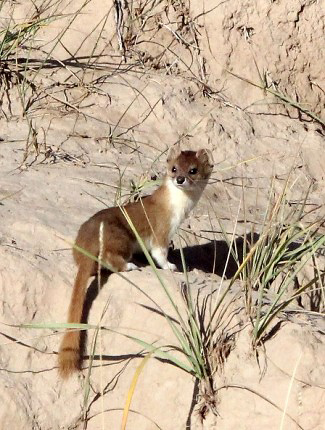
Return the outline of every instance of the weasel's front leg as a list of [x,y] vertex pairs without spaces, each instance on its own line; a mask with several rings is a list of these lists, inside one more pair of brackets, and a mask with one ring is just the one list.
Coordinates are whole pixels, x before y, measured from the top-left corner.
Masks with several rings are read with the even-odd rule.
[[153,258],[159,266],[163,269],[169,269],[173,271],[175,271],[177,268],[175,264],[171,263],[167,260],[168,248],[158,247],[152,248],[151,253],[151,254]]

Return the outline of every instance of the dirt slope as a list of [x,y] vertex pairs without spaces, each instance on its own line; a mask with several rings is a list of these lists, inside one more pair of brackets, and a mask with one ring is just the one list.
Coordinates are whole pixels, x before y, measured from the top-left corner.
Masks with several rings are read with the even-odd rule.
[[[290,171],[293,185],[287,196],[293,206],[312,184],[308,198],[309,218],[324,216],[325,190],[324,131],[320,122],[311,118],[309,110],[320,118],[324,113],[324,44],[325,10],[323,1],[234,1],[116,2],[120,10],[96,1],[4,2],[0,14],[0,28],[25,22],[37,13],[51,17],[30,40],[26,40],[1,68],[0,175],[0,429],[119,429],[126,396],[143,349],[118,333],[102,331],[97,347],[88,400],[84,402],[88,359],[83,373],[64,383],[57,378],[57,354],[61,332],[17,328],[18,324],[64,322],[75,274],[70,247],[79,225],[96,211],[115,202],[120,184],[124,201],[129,197],[133,185],[164,174],[166,149],[178,140],[187,148],[209,147],[215,160],[214,176],[199,204],[180,232],[188,246],[201,245],[213,239],[219,240],[216,275],[205,267],[209,255],[202,246],[191,252],[192,270],[189,274],[192,292],[201,296],[220,286],[225,260],[224,243],[217,217],[221,219],[225,230],[231,234],[237,217],[236,234],[241,235],[247,227],[244,219],[258,231],[268,203],[272,177],[274,195],[279,194]],[[304,309],[294,302],[292,313],[255,356],[251,346],[251,326],[244,309],[240,283],[228,294],[229,318],[224,321],[232,349],[214,377],[218,416],[208,413],[202,424],[197,415],[197,394],[193,377],[171,365],[151,358],[140,375],[126,428],[133,429],[278,429],[320,430],[325,420],[325,356],[323,315],[310,312],[310,301],[304,297]],[[90,306],[88,322],[98,325],[105,305],[109,304],[101,323],[113,329],[162,344],[176,343],[167,321],[150,309],[154,305],[137,289],[113,274]],[[150,267],[125,275],[168,313],[174,312]],[[185,275],[160,271],[181,309],[184,303],[179,289]],[[279,98],[233,75],[248,79],[300,104],[304,111],[280,103]],[[26,82],[23,77],[26,57],[29,62]],[[91,351],[92,332],[88,335],[87,354]],[[324,259],[320,260],[320,270],[324,270]]]

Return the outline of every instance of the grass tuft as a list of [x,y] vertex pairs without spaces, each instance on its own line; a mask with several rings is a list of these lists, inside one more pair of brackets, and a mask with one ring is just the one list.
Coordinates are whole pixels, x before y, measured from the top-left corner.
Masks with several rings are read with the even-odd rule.
[[[245,293],[246,309],[253,325],[253,343],[256,347],[267,334],[273,320],[288,308],[290,304],[304,293],[313,289],[322,291],[324,274],[317,272],[313,279],[295,289],[294,285],[300,272],[307,264],[311,264],[324,249],[325,241],[325,235],[320,232],[324,223],[324,218],[311,222],[305,221],[307,200],[309,193],[309,189],[303,198],[296,204],[291,206],[289,202],[290,183],[288,178],[279,197],[273,198],[274,184],[271,185],[268,205],[260,231],[257,234],[253,226],[244,236],[243,255],[233,252],[239,267],[236,277],[240,278],[243,284]],[[321,306],[325,310],[325,301]]]

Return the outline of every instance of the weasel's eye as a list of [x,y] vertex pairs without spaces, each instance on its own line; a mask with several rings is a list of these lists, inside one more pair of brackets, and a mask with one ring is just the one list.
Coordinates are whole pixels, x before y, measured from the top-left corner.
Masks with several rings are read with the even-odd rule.
[[177,169],[176,168],[174,165],[172,168],[172,172],[175,173]]
[[198,172],[198,169],[197,168],[193,168],[189,170],[189,174],[194,175]]

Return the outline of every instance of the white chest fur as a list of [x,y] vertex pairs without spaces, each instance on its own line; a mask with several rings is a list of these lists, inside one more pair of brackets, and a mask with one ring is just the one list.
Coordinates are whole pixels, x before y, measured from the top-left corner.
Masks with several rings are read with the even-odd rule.
[[173,184],[172,180],[167,180],[167,187],[169,195],[170,213],[171,218],[170,221],[170,228],[169,237],[171,238],[177,229],[190,212],[194,207],[199,199],[201,193],[198,195],[194,195],[191,193],[187,193],[180,188]]

